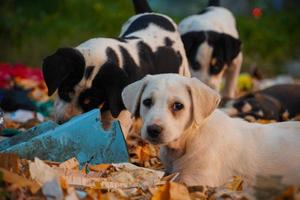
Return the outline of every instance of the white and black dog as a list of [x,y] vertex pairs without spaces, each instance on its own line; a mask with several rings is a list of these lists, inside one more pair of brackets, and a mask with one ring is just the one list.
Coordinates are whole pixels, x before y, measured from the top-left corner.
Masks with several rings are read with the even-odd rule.
[[239,39],[239,35],[236,26],[236,22],[234,17],[230,11],[224,8],[219,6],[219,1],[215,1],[211,0],[208,7],[203,11],[198,14],[190,16],[182,20],[179,25],[179,30],[181,34],[189,63],[192,76],[198,78],[213,88],[219,91],[223,75],[225,78],[225,86],[222,93],[224,98],[233,98],[235,95],[236,83],[238,75],[239,74],[242,62],[241,42]]
[[55,113],[57,121],[65,121],[77,114],[88,111],[95,108],[101,107],[102,114],[109,110],[114,118],[118,117],[121,111],[125,110],[121,96],[121,92],[125,86],[133,82],[142,78],[147,74],[172,73],[178,73],[185,76],[190,76],[188,64],[183,44],[176,26],[172,19],[167,16],[152,12],[148,5],[146,0],[134,0],[134,4],[137,15],[132,17],[123,25],[121,33],[118,38],[95,38],[87,41],[74,48],[60,48],[52,55],[45,58],[43,62],[43,73],[46,84],[48,88],[48,95],[52,95],[58,89],[58,97],[55,103]]

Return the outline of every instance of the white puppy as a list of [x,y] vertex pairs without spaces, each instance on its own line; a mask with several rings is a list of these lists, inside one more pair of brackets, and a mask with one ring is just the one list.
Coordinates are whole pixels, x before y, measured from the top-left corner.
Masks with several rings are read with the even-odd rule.
[[286,122],[268,125],[249,123],[241,119],[229,117],[217,108],[220,98],[216,92],[195,78],[188,78],[173,74],[164,74],[162,75],[147,76],[141,80],[128,85],[122,92],[122,98],[127,109],[135,116],[141,116],[143,122],[142,137],[152,143],[161,145],[161,158],[168,173],[181,172],[178,181],[191,185],[200,185],[219,186],[235,175],[243,177],[248,183],[252,183],[257,175],[284,175],[283,182],[288,183],[300,183],[300,122]]

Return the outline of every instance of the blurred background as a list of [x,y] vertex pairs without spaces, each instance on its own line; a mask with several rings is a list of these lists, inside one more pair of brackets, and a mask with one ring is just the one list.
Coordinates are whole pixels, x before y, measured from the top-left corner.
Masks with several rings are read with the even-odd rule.
[[[47,0],[43,1],[39,0],[0,0],[0,42],[1,46],[0,57],[0,62],[15,63],[21,63],[35,67],[40,66],[43,57],[53,53],[58,48],[64,46],[75,46],[90,38],[97,37],[117,37],[120,31],[121,25],[134,13],[133,10],[131,0]],[[281,73],[288,73],[296,77],[300,77],[300,0],[245,0],[241,1],[231,0],[221,0],[222,5],[228,8],[236,15],[238,28],[243,45],[244,57],[243,71],[248,71],[254,67],[258,68],[269,77]],[[148,0],[154,11],[163,13],[171,16],[177,22],[189,15],[197,13],[203,9],[207,5],[207,0]]]

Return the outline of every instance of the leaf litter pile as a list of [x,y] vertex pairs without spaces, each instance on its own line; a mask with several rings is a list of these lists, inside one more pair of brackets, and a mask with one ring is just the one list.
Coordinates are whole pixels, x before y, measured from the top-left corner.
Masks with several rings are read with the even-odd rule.
[[[74,157],[61,163],[38,159],[28,160],[19,158],[16,154],[8,153],[0,153],[0,200],[9,199],[60,199],[75,200],[79,199],[94,200],[102,200],[125,199],[131,200],[140,199],[164,200],[201,199],[199,200],[212,199],[241,199],[245,200],[249,199],[300,199],[300,188],[292,186],[282,185],[280,177],[257,177],[257,182],[253,188],[246,187],[240,177],[234,177],[221,187],[195,186],[190,187],[174,182],[178,174],[165,175],[163,171],[163,167],[158,157],[159,151],[159,147],[148,143],[140,138],[139,132],[141,124],[138,120],[130,131],[132,132],[126,141],[130,157],[130,163],[122,163],[114,164],[108,163],[93,165],[89,163],[81,164]],[[52,109],[53,99],[48,98],[46,90],[41,78],[41,73],[37,71],[32,72],[22,65],[17,67],[18,70],[11,70],[13,66],[0,64],[0,68],[3,69],[0,75],[0,87],[2,91],[13,90],[19,94],[21,87],[22,95],[26,95],[31,101],[18,102],[18,106],[24,109],[30,105],[30,112],[17,112],[21,110],[5,112],[4,119],[4,123],[0,122],[0,141],[17,134],[22,134],[23,131],[35,126],[44,121],[52,118],[48,111]],[[259,123],[271,123],[267,120],[260,120]],[[242,84],[247,86],[247,82]],[[22,120],[26,116],[26,121]]]

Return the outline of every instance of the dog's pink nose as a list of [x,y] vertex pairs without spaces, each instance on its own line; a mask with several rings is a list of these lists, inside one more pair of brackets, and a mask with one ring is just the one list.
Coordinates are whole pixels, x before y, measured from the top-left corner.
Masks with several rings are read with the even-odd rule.
[[161,126],[155,124],[153,125],[147,126],[147,130],[148,134],[151,138],[155,138],[159,137],[159,136],[163,129]]

